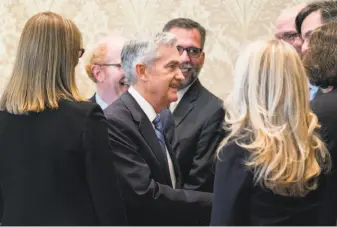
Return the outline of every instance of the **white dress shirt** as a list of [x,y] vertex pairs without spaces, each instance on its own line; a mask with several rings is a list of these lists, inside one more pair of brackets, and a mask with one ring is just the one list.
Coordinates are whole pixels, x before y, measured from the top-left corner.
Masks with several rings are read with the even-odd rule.
[[169,106],[170,111],[173,113],[176,108],[183,97],[184,95],[193,83],[192,83],[186,87],[182,89],[177,92],[178,97],[177,101],[171,103]]
[[102,100],[100,96],[99,96],[97,92],[95,94],[95,98],[96,102],[101,108],[103,110],[108,107],[108,104]]
[[[146,101],[133,86],[130,86],[128,90],[128,91],[133,97],[139,105],[146,115],[150,121],[155,131],[155,129],[153,123],[152,123],[155,118],[157,115],[157,114],[151,104]],[[168,164],[170,175],[171,180],[173,188],[175,188],[176,184],[176,178],[175,174],[174,169],[170,155],[167,149],[166,145],[165,145]]]

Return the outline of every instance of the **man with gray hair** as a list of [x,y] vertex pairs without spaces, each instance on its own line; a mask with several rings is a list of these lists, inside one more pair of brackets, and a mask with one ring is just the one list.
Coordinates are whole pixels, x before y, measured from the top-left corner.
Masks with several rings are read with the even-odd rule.
[[174,124],[172,116],[166,108],[170,103],[177,100],[178,87],[184,78],[179,68],[179,53],[177,49],[177,40],[172,33],[158,33],[154,38],[143,40],[133,40],[125,44],[122,50],[121,61],[125,75],[130,86],[128,91],[124,93],[104,111],[108,122],[110,139],[113,153],[115,157],[114,162],[119,176],[122,195],[125,201],[129,225],[208,225],[210,217],[212,193],[192,191],[182,189],[182,183],[180,171],[171,145],[174,141],[167,138],[167,126]]

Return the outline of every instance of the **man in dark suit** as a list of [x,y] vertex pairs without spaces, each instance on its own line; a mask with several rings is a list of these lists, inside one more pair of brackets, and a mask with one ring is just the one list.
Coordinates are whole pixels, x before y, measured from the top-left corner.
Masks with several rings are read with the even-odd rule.
[[86,66],[86,71],[89,77],[96,85],[96,93],[88,100],[99,105],[103,110],[120,96],[121,93],[125,91],[128,87],[125,81],[124,73],[121,67],[121,63],[120,56],[123,45],[125,43],[125,39],[123,37],[116,35],[111,35],[102,39],[96,46],[90,56],[88,64]]
[[123,70],[128,81],[132,86],[104,111],[108,121],[110,140],[121,187],[122,195],[126,203],[126,209],[129,225],[208,225],[210,216],[212,195],[211,193],[192,191],[181,189],[182,185],[180,170],[171,146],[172,142],[166,135],[168,126],[174,124],[171,114],[166,108],[170,102],[177,100],[177,89],[183,79],[179,66],[179,54],[176,47],[177,40],[172,33],[159,33],[153,38],[144,41],[134,40],[127,43],[123,48],[121,56]]
[[198,23],[192,20],[183,18],[179,18],[170,21],[165,25],[163,31],[167,31],[176,35],[178,39],[178,49],[180,56],[181,70],[185,78],[180,87],[178,93],[178,100],[170,105],[170,109],[173,113],[175,121],[177,134],[180,144],[180,148],[177,156],[180,164],[184,182],[184,188],[189,189],[209,192],[213,192],[214,170],[214,155],[219,143],[224,136],[222,125],[224,118],[224,111],[221,100],[205,88],[199,81],[198,76],[202,68],[205,57],[203,50],[205,42],[206,32],[204,28]]

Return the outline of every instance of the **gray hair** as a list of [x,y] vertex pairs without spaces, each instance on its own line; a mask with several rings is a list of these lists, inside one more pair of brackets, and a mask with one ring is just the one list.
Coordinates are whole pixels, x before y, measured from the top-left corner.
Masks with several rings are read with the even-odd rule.
[[137,78],[136,71],[136,64],[144,64],[150,67],[156,58],[156,54],[159,47],[164,46],[173,46],[177,44],[177,39],[174,34],[167,32],[161,32],[150,38],[143,39],[131,40],[125,43],[122,50],[121,55],[121,64],[128,84],[132,85],[136,82]]

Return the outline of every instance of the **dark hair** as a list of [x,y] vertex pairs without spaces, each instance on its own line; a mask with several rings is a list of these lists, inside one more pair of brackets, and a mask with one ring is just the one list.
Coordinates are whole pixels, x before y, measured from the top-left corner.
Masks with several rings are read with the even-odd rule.
[[337,21],[332,21],[314,30],[311,36],[309,45],[309,49],[303,60],[303,64],[307,70],[308,76],[312,84],[325,88],[329,86],[337,86]]
[[337,1],[333,0],[327,0],[329,1],[317,2],[316,2],[309,4],[299,12],[295,20],[296,28],[297,32],[301,35],[301,28],[302,24],[306,17],[310,15],[312,13],[318,10],[320,10],[321,16],[323,22],[326,23],[330,21],[335,20],[337,19]]
[[202,50],[204,47],[206,36],[206,31],[204,27],[202,26],[197,22],[187,18],[177,18],[172,20],[171,20],[165,24],[164,29],[163,27],[163,32],[168,32],[173,28],[193,29],[197,29],[200,35],[201,39],[201,46]]

